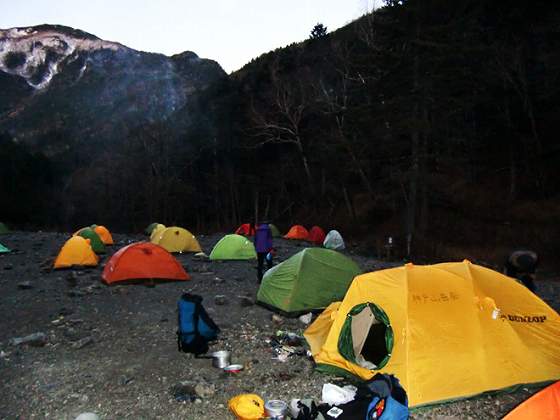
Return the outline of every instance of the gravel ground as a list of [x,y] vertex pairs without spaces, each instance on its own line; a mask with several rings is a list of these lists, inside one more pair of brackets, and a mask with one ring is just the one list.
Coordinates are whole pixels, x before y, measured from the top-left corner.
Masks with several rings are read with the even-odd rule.
[[[240,393],[257,393],[264,399],[314,398],[319,401],[323,384],[337,379],[316,372],[310,359],[304,356],[293,356],[281,363],[269,342],[278,329],[302,334],[306,326],[297,319],[282,318],[259,306],[251,304],[257,290],[255,262],[200,262],[187,254],[177,257],[191,275],[192,281],[159,284],[155,287],[133,285],[109,287],[100,282],[100,273],[110,254],[129,242],[146,239],[139,235],[113,235],[116,242],[97,268],[49,271],[51,261],[69,234],[44,232],[15,232],[1,237],[0,241],[16,252],[0,256],[0,378],[0,419],[52,418],[73,420],[81,412],[92,411],[104,419],[219,419],[234,418],[227,408],[227,400]],[[211,350],[231,349],[232,361],[243,364],[245,369],[237,374],[227,374],[211,366],[211,359],[198,358],[176,351],[176,302],[185,290],[202,295],[206,309],[222,330],[218,341],[212,344]],[[449,404],[413,410],[412,419],[498,419],[538,389],[523,388],[513,393],[482,396]],[[560,306],[560,283],[553,281],[539,281],[539,292],[557,311]],[[47,344],[39,347],[10,345],[9,340],[37,332],[47,334]],[[279,262],[300,250],[306,245],[297,241],[275,240]],[[364,270],[378,269],[394,264],[351,254]],[[202,247],[207,253],[223,235],[199,236]],[[215,295],[225,295],[225,302],[216,299]]]

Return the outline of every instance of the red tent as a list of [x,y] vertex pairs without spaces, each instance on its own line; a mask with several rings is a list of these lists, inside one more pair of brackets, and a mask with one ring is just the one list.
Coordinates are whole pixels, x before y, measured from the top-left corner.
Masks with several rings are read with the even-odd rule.
[[314,226],[310,229],[309,233],[308,240],[309,241],[317,245],[322,245],[326,235],[322,228],[318,226]]
[[284,238],[289,239],[308,240],[309,233],[306,228],[300,225],[293,225],[288,232],[284,237]]
[[105,266],[102,274],[102,278],[105,283],[110,284],[121,281],[125,281],[141,279],[182,280],[189,280],[190,276],[185,271],[181,264],[167,251],[162,247],[153,243],[143,242],[139,242],[128,245],[122,248],[114,254]]
[[539,419],[540,420],[555,420],[560,418],[560,382],[556,382],[555,384],[551,385],[535,394],[519,405],[503,418],[503,420]]
[[255,232],[254,228],[250,223],[247,223],[240,225],[236,231],[235,230],[235,234],[247,236],[254,236]]

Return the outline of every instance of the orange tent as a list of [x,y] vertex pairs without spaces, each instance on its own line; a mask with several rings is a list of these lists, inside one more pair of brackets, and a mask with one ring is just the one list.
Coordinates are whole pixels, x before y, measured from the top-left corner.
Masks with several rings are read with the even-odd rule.
[[112,245],[114,244],[112,236],[109,230],[105,227],[101,225],[96,225],[93,229],[98,235],[101,239],[104,245]]
[[504,417],[503,420],[539,419],[540,420],[553,420],[560,419],[560,381],[547,387],[520,404]]
[[322,245],[326,235],[322,228],[318,226],[314,226],[310,229],[309,233],[308,240],[309,241],[317,245]]
[[54,269],[70,267],[74,265],[85,266],[96,266],[99,259],[92,249],[90,244],[90,240],[79,236],[72,236],[63,246],[60,251],[54,262]]
[[249,223],[245,223],[245,224],[240,225],[236,231],[235,230],[235,234],[247,236],[252,236],[255,234],[255,230],[253,226]]
[[102,274],[102,278],[105,283],[110,284],[121,281],[144,279],[183,280],[189,280],[190,276],[185,271],[181,264],[167,251],[162,247],[153,243],[143,242],[137,242],[124,247],[117,251],[106,264]]
[[284,237],[284,238],[289,239],[308,240],[309,233],[306,228],[300,225],[293,225],[288,232]]

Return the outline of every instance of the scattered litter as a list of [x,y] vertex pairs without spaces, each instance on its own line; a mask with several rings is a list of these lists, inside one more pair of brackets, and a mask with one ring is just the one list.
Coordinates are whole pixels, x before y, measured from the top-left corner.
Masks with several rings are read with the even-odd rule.
[[298,318],[300,322],[301,322],[306,325],[310,323],[312,318],[312,314],[310,311],[309,313],[302,315]]
[[338,405],[345,404],[349,402],[354,400],[357,390],[356,386],[348,385],[343,386],[345,387],[340,387],[334,384],[327,383],[323,385],[322,392],[322,401],[330,405]]
[[282,344],[286,344],[290,346],[302,346],[305,340],[303,336],[293,333],[285,331],[279,330],[276,333],[276,339],[280,341]]
[[334,418],[337,418],[339,415],[343,413],[343,410],[335,406],[334,405],[327,413],[328,415]]

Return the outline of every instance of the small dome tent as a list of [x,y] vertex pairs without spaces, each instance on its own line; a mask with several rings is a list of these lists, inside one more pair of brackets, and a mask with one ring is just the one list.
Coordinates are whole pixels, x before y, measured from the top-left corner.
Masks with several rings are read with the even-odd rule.
[[560,419],[560,381],[549,386],[533,395],[509,412],[502,420],[524,420],[528,419],[551,420],[556,420]]
[[245,223],[241,225],[236,229],[235,234],[239,235],[248,236],[254,236],[255,232],[255,230],[251,223]]
[[102,278],[105,283],[110,284],[117,282],[144,279],[175,280],[189,280],[190,278],[180,263],[167,251],[161,246],[146,242],[138,242],[123,247],[112,256],[105,266],[102,274]]
[[240,260],[255,259],[257,256],[253,243],[243,236],[235,234],[231,234],[223,237],[214,247],[209,257],[210,260]]
[[309,233],[306,228],[300,225],[295,225],[290,228],[290,229],[286,235],[283,235],[285,239],[306,240],[308,239]]
[[332,302],[343,298],[354,277],[362,272],[353,260],[335,251],[318,248],[306,248],[279,264],[266,271],[256,297],[258,302],[288,314],[296,314],[324,308]]
[[114,242],[112,236],[110,232],[105,226],[99,225],[92,225],[92,227],[91,227],[94,231],[99,236],[102,241],[104,245],[114,245]]
[[281,237],[281,234],[278,228],[273,224],[269,224],[269,227],[271,231],[272,235],[274,238],[279,237]]
[[145,228],[144,233],[147,235],[151,235],[153,231],[159,224],[160,223],[155,222],[150,224]]
[[94,252],[98,254],[107,252],[103,242],[99,236],[94,230],[89,227],[81,229],[74,234],[74,236],[80,236],[86,239],[89,239],[92,248]]
[[8,253],[11,252],[9,248],[6,247],[0,243],[0,254],[4,253]]
[[150,235],[150,241],[153,243],[157,243],[161,234],[166,228],[166,226],[162,224],[157,224],[152,230],[151,234]]
[[94,252],[90,244],[90,240],[77,235],[72,237],[64,244],[54,262],[54,269],[71,267],[72,266],[97,266],[99,258]]
[[309,231],[308,241],[311,242],[316,245],[322,245],[324,240],[326,236],[324,231],[321,227],[317,226],[313,226]]
[[341,250],[345,249],[345,244],[343,239],[340,233],[336,230],[332,230],[330,231],[329,231],[325,238],[323,242],[323,246],[326,248],[336,250]]
[[166,249],[169,252],[201,252],[202,250],[194,235],[186,229],[175,226],[171,227],[167,227],[160,232],[155,239],[151,240],[151,242],[159,245]]
[[465,261],[458,263],[446,263],[424,266],[407,265],[364,274],[354,279],[343,300],[332,304],[304,333],[318,368],[331,373],[342,370],[367,380],[379,372],[396,375],[407,392],[411,407],[469,397],[480,393],[508,388],[515,385],[537,383],[560,378],[560,316],[542,300],[516,281],[495,271]]

